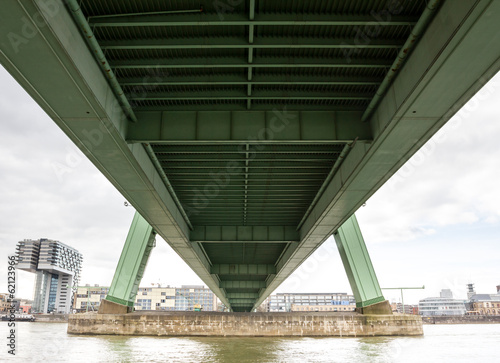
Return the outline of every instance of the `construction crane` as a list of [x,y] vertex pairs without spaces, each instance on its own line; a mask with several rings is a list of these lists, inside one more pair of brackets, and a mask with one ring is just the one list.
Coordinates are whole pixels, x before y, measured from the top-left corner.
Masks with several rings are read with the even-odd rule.
[[183,296],[185,298],[190,301],[193,305],[194,312],[195,311],[202,311],[202,305],[196,302],[192,299],[190,297],[186,296],[183,294],[179,292],[176,292],[176,294]]

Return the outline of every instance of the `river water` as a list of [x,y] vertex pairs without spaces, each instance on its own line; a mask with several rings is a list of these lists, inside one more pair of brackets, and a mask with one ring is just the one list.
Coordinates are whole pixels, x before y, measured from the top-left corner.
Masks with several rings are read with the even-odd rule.
[[0,327],[2,340],[0,355],[0,362],[8,361],[29,362],[212,362],[233,362],[237,363],[254,362],[281,362],[285,363],[322,362],[453,362],[500,362],[500,324],[482,325],[424,325],[425,336],[421,337],[328,338],[200,338],[97,336],[75,336],[66,334],[67,324],[55,323],[17,323],[16,339],[17,350],[15,358],[7,353],[7,323],[1,322]]

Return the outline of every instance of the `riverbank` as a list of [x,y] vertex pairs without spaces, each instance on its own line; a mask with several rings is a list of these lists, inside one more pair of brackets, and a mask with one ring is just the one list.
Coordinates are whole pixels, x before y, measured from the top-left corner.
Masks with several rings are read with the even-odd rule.
[[422,317],[422,322],[425,324],[500,324],[500,316],[495,316],[473,315],[466,316],[442,316],[426,317]]
[[34,314],[35,320],[34,322],[53,323],[67,323],[69,318],[69,314]]

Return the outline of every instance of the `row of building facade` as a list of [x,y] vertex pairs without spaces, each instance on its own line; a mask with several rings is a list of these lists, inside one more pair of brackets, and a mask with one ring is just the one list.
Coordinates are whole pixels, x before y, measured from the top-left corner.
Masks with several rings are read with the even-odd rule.
[[[58,241],[43,238],[38,240],[26,239],[17,243],[16,251],[18,262],[17,268],[36,273],[34,299],[31,303],[23,299],[17,299],[18,310],[23,312],[38,313],[60,313],[97,311],[101,302],[107,295],[109,288],[96,285],[78,286],[82,266],[83,256],[75,249]],[[139,287],[134,306],[136,310],[188,311],[198,309],[206,311],[220,311],[224,309],[213,292],[204,286],[196,285],[184,285],[179,288],[171,287]],[[500,315],[500,284],[496,294],[476,294],[473,284],[467,284],[467,300],[454,299],[451,290],[443,289],[438,297],[430,297],[419,301],[418,306],[412,305],[393,304],[393,311],[408,314],[419,314],[423,316],[462,315]],[[278,293],[268,297],[258,311],[276,312],[305,311],[328,312],[347,312],[355,310],[356,304],[354,296],[346,293]],[[0,294],[0,312],[8,306],[5,297]]]
[[[210,289],[200,285],[183,285],[179,288],[169,286],[165,287],[158,286],[154,287],[139,287],[134,306],[135,310],[152,310],[175,311],[192,311],[199,306],[204,311],[216,311],[222,309],[215,294]],[[74,312],[80,312],[97,311],[101,302],[107,295],[109,288],[97,285],[92,286],[87,285],[78,287],[76,293],[73,306]]]
[[477,294],[475,291],[474,284],[467,284],[467,300],[454,299],[451,290],[447,289],[442,290],[439,297],[430,297],[419,301],[419,313],[423,316],[451,316],[474,315],[500,315],[500,285],[496,286],[497,292],[496,294]]
[[328,311],[335,312],[345,312],[352,311],[356,308],[356,303],[353,295],[349,295],[346,293],[277,293],[268,297],[263,304],[262,310],[269,312],[313,311],[318,312]]

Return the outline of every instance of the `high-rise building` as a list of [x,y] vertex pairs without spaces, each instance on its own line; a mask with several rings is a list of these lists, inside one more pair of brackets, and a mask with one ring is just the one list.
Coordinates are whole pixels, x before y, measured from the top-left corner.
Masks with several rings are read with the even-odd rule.
[[475,290],[474,285],[473,283],[469,283],[468,285],[467,283],[467,298],[470,302],[471,297],[476,294]]
[[73,292],[77,285],[80,275],[83,257],[77,250],[58,241],[46,239],[41,239],[37,240],[25,240],[17,243],[18,269],[36,273],[34,297],[32,308],[32,312],[47,313],[69,313],[72,305]]

